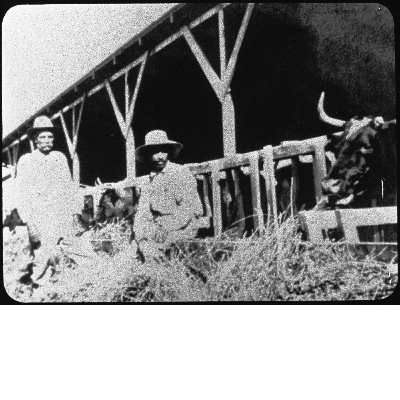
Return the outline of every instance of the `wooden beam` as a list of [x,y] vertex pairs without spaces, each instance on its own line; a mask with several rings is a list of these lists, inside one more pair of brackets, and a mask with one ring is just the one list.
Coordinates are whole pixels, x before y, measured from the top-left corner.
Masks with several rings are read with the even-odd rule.
[[316,243],[320,243],[325,241],[323,235],[322,230],[331,229],[338,227],[335,211],[300,211],[298,215],[303,228],[306,232],[309,240]]
[[121,112],[120,111],[114,95],[109,82],[108,80],[105,81],[105,85],[113,108],[115,115],[120,128],[120,130],[125,139],[126,139],[126,127],[124,119]]
[[226,52],[225,35],[224,16],[224,12],[221,8],[218,12],[218,17],[219,37],[220,59],[220,77],[222,81],[225,81],[226,63]]
[[345,235],[347,241],[355,242],[359,240],[357,226],[375,226],[389,224],[398,224],[397,213],[397,207],[375,207],[377,208],[363,209],[348,209],[338,210]]
[[124,76],[125,97],[125,116],[128,115],[129,105],[130,93],[128,81],[128,77],[129,71],[127,71]]
[[233,182],[234,186],[234,195],[237,207],[237,212],[238,226],[237,237],[242,238],[245,231],[245,225],[246,225],[242,193],[240,188],[239,181],[239,170],[234,168],[230,169]]
[[[373,228],[374,242],[377,242],[382,241],[383,232],[380,232],[378,226],[374,226]],[[371,207],[373,208],[377,207],[377,200],[376,198],[372,198],[371,203]]]
[[263,228],[264,223],[263,212],[261,206],[260,186],[260,182],[259,175],[260,177],[259,162],[259,155],[257,151],[250,153],[250,172],[251,190],[252,196],[253,216],[253,220],[254,230]]
[[[219,10],[226,7],[232,3],[223,3],[211,9],[207,12],[192,22],[188,25],[189,29],[192,29],[210,18],[214,15],[219,12]],[[176,40],[182,36],[182,31],[178,31],[169,37],[158,45],[150,52],[150,56],[154,54],[163,49]]]
[[291,215],[297,215],[298,210],[297,207],[297,202],[299,190],[299,161],[298,157],[292,157],[291,160],[292,179],[291,186]]
[[217,162],[213,162],[212,165],[211,179],[212,183],[213,210],[213,219],[214,235],[217,236],[222,233],[222,222],[221,199],[221,190],[219,185],[220,173],[220,164]]
[[72,160],[73,165],[72,166],[72,173],[73,181],[78,184],[80,183],[80,164],[79,159],[77,153],[74,153]]
[[177,39],[181,37],[182,36],[182,32],[179,31],[169,37],[158,45],[151,51],[150,55],[152,55],[158,52],[166,47]]
[[125,78],[125,131],[124,135],[126,139],[126,156],[127,162],[126,166],[127,170],[127,179],[131,180],[135,179],[136,175],[136,166],[135,143],[134,133],[131,127],[136,102],[141,83],[142,78],[148,55],[147,51],[142,58],[142,64],[141,62],[139,73],[136,82],[133,95],[131,100],[129,103],[129,89],[127,77],[128,77],[126,73]]
[[230,57],[227,68],[225,74],[225,79],[223,83],[222,91],[221,95],[222,99],[228,91],[233,75],[236,64],[239,51],[244,38],[245,33],[249,22],[250,17],[254,7],[255,3],[248,3],[245,14],[235,43],[234,48]]
[[[222,3],[208,11],[204,14],[192,22],[187,26],[191,29],[199,25],[217,13],[231,4],[232,3]],[[162,42],[149,52],[150,57],[183,35],[183,32],[180,30]],[[137,59],[111,76],[108,80],[110,83],[134,67],[142,62],[142,56]],[[104,81],[87,92],[86,95],[88,98],[106,86]],[[56,118],[60,116],[60,111],[66,112],[72,108],[73,106],[82,101],[82,97],[73,103],[64,107],[64,108],[52,116]],[[94,80],[96,71],[94,71],[90,75]],[[141,40],[139,37],[139,43]]]
[[52,120],[57,118],[60,116],[60,112],[66,113],[68,111],[73,108],[77,105],[81,103],[86,96],[86,94],[85,94],[72,103],[64,107],[59,111],[54,114],[50,117]]
[[[372,226],[388,224],[398,224],[397,213],[397,207],[383,207],[355,209],[346,209],[326,211],[302,211],[298,213],[303,226],[306,230],[310,241],[318,243],[326,242],[323,237],[322,230],[333,229],[341,226],[344,232],[346,242],[361,243],[359,239],[357,228],[359,226]],[[393,244],[397,244],[395,241]]]
[[[273,154],[273,159],[276,160],[284,159],[306,154],[312,154],[315,149],[314,144],[315,140],[319,140],[321,136],[313,139],[309,139],[290,145],[281,145],[272,148]],[[250,160],[249,158],[250,153],[234,154],[217,160],[223,165],[223,169],[233,168],[242,166],[249,165]],[[199,174],[211,172],[211,162],[209,161],[199,163],[190,163],[186,165],[195,173]],[[262,160],[264,160],[264,150],[259,150],[258,152]],[[326,139],[326,135],[321,137]]]
[[217,13],[218,13],[221,8],[225,8],[225,7],[230,4],[227,4],[223,5],[218,5],[215,7],[211,9],[201,16],[189,24],[190,29],[192,29],[197,26],[199,25],[213,16]]
[[230,92],[224,98],[222,104],[222,112],[223,134],[223,146],[224,156],[233,156],[236,152],[236,146],[235,123],[235,114],[233,101]]
[[205,175],[202,180],[203,184],[204,199],[205,211],[205,216],[211,218],[212,216],[212,214],[210,202],[209,198],[210,198],[209,192],[208,177],[209,176]]
[[9,148],[6,149],[8,160],[8,164],[11,165],[12,165],[12,160],[11,153]]
[[[223,136],[224,156],[232,155],[236,153],[236,144],[235,121],[235,113],[234,106],[231,94],[227,93],[222,98],[222,108],[223,130]],[[225,36],[224,15],[223,9],[220,9],[218,13],[219,40],[220,60],[220,70],[221,82],[225,81],[226,67],[226,55]]]
[[[114,74],[109,78],[109,81],[112,82],[119,78],[119,77],[123,75],[127,72],[134,68],[140,64],[141,64],[146,60],[148,56],[148,52],[146,50],[146,52],[125,67],[120,70]],[[104,82],[103,85],[104,87]]]
[[[129,105],[129,109],[125,119],[125,124],[126,130],[128,130],[133,118],[134,109],[136,102],[136,101],[142,78],[144,69],[147,59],[148,53],[146,52],[143,60],[141,64],[139,73],[137,79],[133,95],[131,101]],[[126,131],[125,137],[127,136],[128,132]]]
[[263,168],[263,174],[265,179],[266,189],[268,208],[268,220],[273,222],[276,227],[277,221],[277,203],[276,198],[275,179],[273,159],[273,150],[271,145],[263,147],[263,157],[264,161]]
[[136,165],[135,146],[134,133],[131,127],[129,125],[129,127],[126,139],[126,157],[127,161],[126,165],[127,171],[127,181],[131,181],[136,178]]
[[19,147],[19,142],[17,142],[12,148],[12,165],[16,166],[15,165],[17,164],[17,160]]
[[323,197],[322,188],[322,180],[326,175],[326,163],[325,148],[325,144],[322,140],[314,145],[314,159],[313,163],[314,181],[316,200],[317,203]]
[[81,101],[81,106],[79,112],[78,121],[76,127],[76,131],[74,132],[73,141],[74,151],[76,151],[77,145],[78,136],[80,128],[81,121],[83,110],[84,105],[86,97],[87,96],[83,96],[82,103]]
[[76,109],[74,106],[72,109],[72,140],[74,151],[75,153],[74,138],[76,134],[76,118],[75,113]]
[[73,145],[69,136],[69,132],[65,121],[64,114],[61,110],[60,113],[60,117],[62,124],[63,131],[65,136],[68,148],[71,158],[73,158],[74,150]]
[[[114,81],[138,65],[143,62],[143,58],[145,57],[146,52],[141,56],[128,65],[117,72],[107,79],[110,83]],[[88,92],[87,95],[89,97],[91,96],[102,89],[105,85],[105,81],[103,81]]]
[[222,104],[223,99],[221,95],[222,86],[222,82],[217,75],[211,66],[207,58],[198,44],[187,26],[184,26],[181,30],[183,35],[201,67],[218,98]]
[[78,184],[80,183],[80,162],[79,157],[77,153],[77,146],[78,138],[80,127],[84,104],[86,96],[84,96],[79,110],[78,121],[75,121],[75,106],[73,109],[73,144],[72,142],[73,150],[72,160],[73,164],[72,171],[73,180]]

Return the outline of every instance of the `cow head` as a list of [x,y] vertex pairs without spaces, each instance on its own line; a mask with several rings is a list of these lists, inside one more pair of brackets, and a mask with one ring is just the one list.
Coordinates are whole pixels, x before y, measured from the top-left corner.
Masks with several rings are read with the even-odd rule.
[[334,153],[336,158],[327,175],[322,182],[323,192],[330,206],[346,206],[352,204],[357,197],[377,187],[385,178],[388,166],[384,166],[383,161],[387,151],[391,152],[390,145],[396,152],[396,143],[392,143],[383,136],[387,134],[389,126],[396,123],[396,120],[385,122],[382,117],[374,117],[352,118],[348,122],[328,117],[323,110],[324,93],[322,93],[318,107],[320,118],[325,122],[344,129],[329,136],[326,148]]

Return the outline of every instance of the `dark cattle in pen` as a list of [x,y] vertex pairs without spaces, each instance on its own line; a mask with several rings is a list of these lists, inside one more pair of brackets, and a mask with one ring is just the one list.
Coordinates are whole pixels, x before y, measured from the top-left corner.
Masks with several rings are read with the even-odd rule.
[[326,197],[328,207],[341,207],[345,206],[358,207],[371,207],[371,199],[375,199],[378,205],[397,205],[397,177],[396,120],[384,121],[382,117],[374,117],[370,116],[362,118],[355,117],[347,122],[329,117],[325,113],[323,107],[324,92],[322,93],[318,107],[321,120],[335,126],[341,127],[343,131],[330,135],[326,149],[332,151],[336,157],[336,162],[332,165],[322,183],[323,192]]
[[93,220],[94,223],[100,226],[109,222],[127,220],[132,226],[135,213],[136,213],[138,200],[138,196],[134,188],[126,188],[118,192],[114,189],[108,189],[102,194],[95,214]]
[[[133,238],[133,228],[134,216],[137,210],[138,196],[135,188],[125,188],[120,190],[110,189],[106,189],[101,195],[97,205],[93,203],[96,196],[90,195],[84,195],[84,208],[82,211],[82,217],[81,222],[84,229],[80,234],[81,235],[89,230],[93,230],[97,231],[103,229],[108,223],[122,223],[121,227],[125,233],[129,233],[131,238]],[[94,243],[94,251],[102,251],[111,254],[115,250],[112,239],[105,239]]]

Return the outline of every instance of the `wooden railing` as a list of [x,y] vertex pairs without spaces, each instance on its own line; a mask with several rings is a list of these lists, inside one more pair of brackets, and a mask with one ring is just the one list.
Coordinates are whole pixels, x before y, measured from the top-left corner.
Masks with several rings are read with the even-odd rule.
[[203,181],[203,199],[205,206],[205,216],[211,220],[215,235],[219,235],[222,231],[222,207],[220,181],[227,178],[227,173],[237,174],[238,168],[244,175],[250,175],[250,179],[252,199],[252,214],[254,230],[265,224],[264,213],[261,206],[260,186],[261,188],[260,175],[264,178],[267,199],[268,217],[275,221],[277,217],[277,200],[275,186],[275,175],[274,162],[278,160],[291,159],[291,164],[294,187],[298,187],[298,168],[299,156],[312,155],[313,159],[313,176],[315,196],[317,201],[322,197],[322,189],[321,182],[326,173],[325,146],[327,139],[325,135],[316,138],[295,142],[285,142],[279,146],[273,147],[269,145],[260,150],[242,154],[237,154],[227,157],[202,163],[186,164],[195,176]]
[[[220,183],[221,180],[227,179],[227,174],[231,174],[235,185],[235,193],[239,190],[236,180],[239,174],[250,175],[250,180],[252,203],[252,215],[254,230],[266,223],[265,214],[261,206],[261,184],[265,185],[267,208],[267,218],[272,218],[272,222],[277,220],[277,204],[275,172],[274,163],[279,160],[289,159],[291,164],[294,187],[298,187],[298,165],[300,156],[312,155],[314,189],[317,202],[322,196],[321,182],[326,173],[325,151],[326,135],[301,141],[287,142],[275,147],[269,145],[260,150],[230,156],[200,163],[186,164],[196,178],[202,182],[202,191],[201,195],[204,207],[204,215],[199,221],[199,226],[205,228],[212,227],[215,235],[220,235],[223,229],[222,205],[223,199]],[[93,204],[98,205],[102,193],[95,187],[81,185],[82,196],[93,195]],[[259,176],[263,176],[263,183]],[[298,194],[294,193],[294,198]]]
[[[315,243],[325,243],[328,239],[327,230],[332,229],[339,228],[343,231],[346,242],[356,244],[361,243],[357,227],[366,226],[373,226],[397,224],[397,207],[391,207],[364,208],[358,209],[341,209],[325,211],[303,211],[299,212],[300,221],[307,234],[309,240]],[[393,245],[397,245],[397,242],[380,243],[382,244]]]

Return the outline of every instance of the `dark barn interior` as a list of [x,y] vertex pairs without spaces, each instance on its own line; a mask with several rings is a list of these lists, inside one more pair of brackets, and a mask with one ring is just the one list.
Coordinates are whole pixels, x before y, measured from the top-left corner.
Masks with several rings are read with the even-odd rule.
[[[381,115],[385,118],[395,117],[394,74],[393,31],[388,10],[373,4],[268,4],[255,5],[239,54],[231,85],[231,92],[235,110],[237,151],[241,153],[259,149],[268,144],[276,145],[285,140],[299,140],[322,135],[335,130],[318,119],[317,104],[321,92],[326,91],[325,110],[333,116],[344,119],[357,115]],[[165,129],[171,139],[183,142],[184,148],[178,159],[179,163],[200,162],[223,157],[222,126],[222,110],[221,105],[184,38],[180,38],[149,58],[145,67],[132,122],[136,146],[143,145],[145,133],[153,129]],[[79,137],[78,152],[81,163],[82,183],[93,184],[97,175],[104,181],[115,181],[123,178],[126,164],[124,142],[105,87],[86,100]],[[216,15],[193,29],[193,34],[215,71],[219,75],[218,19]],[[225,8],[226,47],[228,60],[245,11],[244,3]],[[111,84],[120,109],[125,110],[123,79],[119,79]],[[129,72],[130,89],[133,93],[139,66]],[[150,33],[144,43],[158,43],[166,37]],[[138,176],[146,172],[144,166],[137,164]]]

